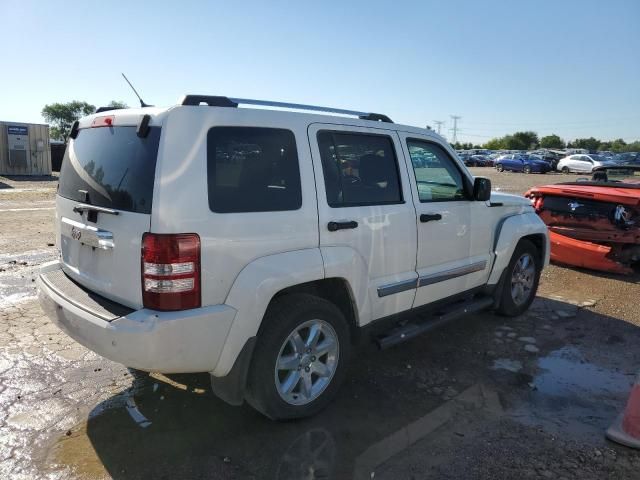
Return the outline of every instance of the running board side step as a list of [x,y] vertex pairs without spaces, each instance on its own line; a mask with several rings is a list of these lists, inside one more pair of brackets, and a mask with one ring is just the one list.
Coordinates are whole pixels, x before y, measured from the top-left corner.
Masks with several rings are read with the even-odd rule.
[[408,323],[392,329],[388,332],[379,336],[375,340],[380,349],[385,349],[404,342],[424,333],[437,328],[443,325],[466,315],[479,312],[493,306],[495,299],[491,296],[483,296],[481,298],[470,300],[442,309],[435,313],[427,317],[427,319],[419,323]]

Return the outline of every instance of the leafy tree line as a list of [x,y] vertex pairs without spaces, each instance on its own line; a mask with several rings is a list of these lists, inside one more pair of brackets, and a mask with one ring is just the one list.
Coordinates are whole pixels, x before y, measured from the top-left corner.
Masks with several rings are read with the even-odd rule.
[[[74,122],[84,116],[94,113],[97,110],[95,106],[86,102],[74,100],[66,103],[54,103],[45,105],[41,113],[47,122],[51,125],[50,130],[50,138],[66,142]],[[111,101],[108,106],[116,108],[128,108],[124,102],[116,101]]]
[[539,138],[536,132],[528,131],[523,131],[490,140],[481,146],[468,143],[458,143],[451,145],[456,149],[463,149],[484,148],[492,150],[532,150],[540,148],[556,149],[571,148],[575,148],[586,149],[590,151],[636,152],[640,151],[640,141],[627,143],[622,139],[618,139],[611,141],[602,141],[593,137],[576,139],[572,142],[565,142],[557,135],[553,134]]

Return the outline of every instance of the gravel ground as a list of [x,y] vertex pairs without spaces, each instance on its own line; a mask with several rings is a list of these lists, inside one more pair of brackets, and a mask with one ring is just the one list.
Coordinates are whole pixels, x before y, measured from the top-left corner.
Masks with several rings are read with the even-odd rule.
[[[605,441],[603,432],[623,408],[640,362],[639,277],[616,277],[552,266],[544,272],[538,297],[529,312],[511,321],[489,313],[463,319],[396,348],[381,352],[366,344],[355,353],[348,379],[335,402],[317,417],[299,422],[272,423],[247,407],[231,407],[211,396],[206,375],[141,375],[89,352],[62,333],[44,316],[34,298],[33,281],[39,264],[56,257],[53,241],[53,210],[33,210],[53,207],[56,180],[0,180],[0,478],[93,478],[292,478],[389,478],[498,479],[525,478],[640,479],[640,452]],[[534,184],[566,179],[560,175],[523,175],[476,168],[473,173],[489,176],[497,189],[519,194]]]

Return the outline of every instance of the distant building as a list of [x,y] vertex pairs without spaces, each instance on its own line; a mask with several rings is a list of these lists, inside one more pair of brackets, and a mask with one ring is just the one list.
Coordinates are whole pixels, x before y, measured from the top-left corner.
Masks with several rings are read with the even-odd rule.
[[0,175],[50,175],[52,170],[49,131],[49,126],[44,124],[34,124],[0,121]]

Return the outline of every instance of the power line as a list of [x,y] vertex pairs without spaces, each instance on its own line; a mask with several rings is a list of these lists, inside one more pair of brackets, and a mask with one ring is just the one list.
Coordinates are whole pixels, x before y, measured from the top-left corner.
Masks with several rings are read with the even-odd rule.
[[437,132],[440,136],[441,132],[441,126],[445,123],[444,121],[434,120],[433,121],[437,127]]
[[457,121],[463,117],[460,116],[452,115],[450,116],[453,121],[453,127],[451,128],[452,132],[452,139],[451,143],[455,144],[456,142],[457,144],[457,132],[458,130],[457,125]]
[[575,121],[559,122],[547,122],[543,121],[537,122],[500,122],[468,121],[464,124],[474,125],[501,126],[529,127],[536,126],[544,126],[551,127],[556,126],[587,125],[606,125],[640,117],[638,114],[626,117],[621,117],[614,119],[604,119]]

